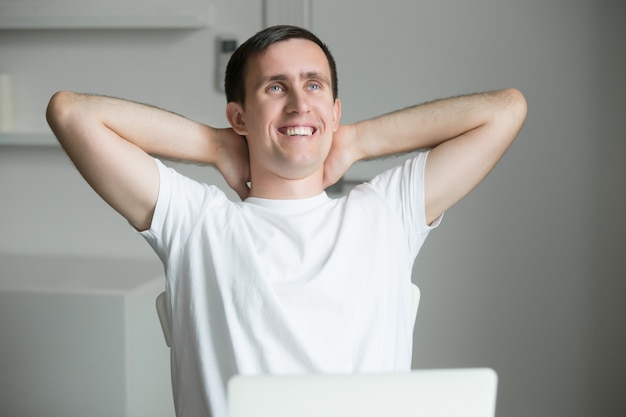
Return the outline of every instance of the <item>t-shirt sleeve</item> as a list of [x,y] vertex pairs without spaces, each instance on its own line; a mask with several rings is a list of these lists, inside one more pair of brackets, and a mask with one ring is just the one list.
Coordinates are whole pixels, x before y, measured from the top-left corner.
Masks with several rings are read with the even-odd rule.
[[420,152],[414,157],[406,161],[401,165],[390,169],[373,178],[370,183],[392,207],[392,208],[400,217],[408,237],[408,241],[411,251],[416,255],[430,231],[437,227],[440,223],[443,215],[438,218],[431,224],[427,224],[426,219],[425,196],[425,187],[424,178],[425,166],[429,151]]
[[150,228],[140,233],[155,251],[163,263],[167,264],[169,253],[175,253],[184,243],[202,215],[207,212],[209,202],[219,198],[224,194],[215,187],[200,183],[179,173],[172,168],[166,166],[159,160],[155,159],[159,170],[160,180],[159,193]]

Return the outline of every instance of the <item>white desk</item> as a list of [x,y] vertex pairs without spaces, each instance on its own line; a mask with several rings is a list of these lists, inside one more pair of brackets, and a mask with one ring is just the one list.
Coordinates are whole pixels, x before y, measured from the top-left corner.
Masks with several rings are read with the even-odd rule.
[[63,416],[107,416],[174,416],[169,363],[169,350],[165,344],[154,305],[155,298],[165,288],[162,268],[157,262],[135,261],[114,259],[52,258],[0,256],[0,415]]

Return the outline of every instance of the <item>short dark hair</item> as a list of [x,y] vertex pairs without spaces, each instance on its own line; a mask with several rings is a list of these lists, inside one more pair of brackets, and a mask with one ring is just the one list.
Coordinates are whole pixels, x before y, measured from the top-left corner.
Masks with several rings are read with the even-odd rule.
[[293,39],[304,39],[312,41],[320,47],[326,56],[330,68],[333,97],[335,100],[338,96],[338,86],[336,64],[334,59],[329,49],[318,37],[308,30],[300,27],[288,25],[278,25],[266,28],[257,33],[240,45],[231,57],[227,65],[224,84],[227,102],[233,101],[245,106],[245,78],[247,74],[247,67],[250,57],[265,51],[268,47],[277,42]]

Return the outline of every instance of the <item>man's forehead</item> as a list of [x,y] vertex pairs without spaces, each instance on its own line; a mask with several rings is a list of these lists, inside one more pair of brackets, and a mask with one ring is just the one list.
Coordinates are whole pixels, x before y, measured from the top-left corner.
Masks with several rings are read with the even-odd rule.
[[326,56],[321,48],[315,43],[306,39],[295,38],[274,43],[265,50],[250,57],[246,78],[255,85],[263,79],[279,80],[296,77],[305,78],[317,78],[330,80],[330,65]]

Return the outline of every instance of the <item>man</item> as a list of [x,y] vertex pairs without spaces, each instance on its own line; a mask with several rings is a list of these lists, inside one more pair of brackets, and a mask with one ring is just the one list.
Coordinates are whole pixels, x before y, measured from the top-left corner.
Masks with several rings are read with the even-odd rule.
[[[410,284],[413,262],[423,242],[442,214],[475,187],[496,164],[522,127],[527,108],[522,93],[512,89],[435,101],[350,125],[340,125],[341,107],[337,94],[336,65],[326,46],[309,31],[282,25],[263,30],[244,43],[232,57],[226,75],[228,129],[211,128],[157,108],[118,99],[61,92],[52,96],[46,117],[61,144],[89,184],[148,240],[166,267],[166,286],[172,323],[172,369],[176,415],[226,415],[226,383],[233,374],[266,373],[404,371],[410,369],[413,325]],[[420,149],[431,149],[357,187],[344,198],[330,199],[323,190],[340,178],[355,161]],[[244,201],[232,202],[216,187],[198,183],[166,167],[150,155],[214,165]]]

